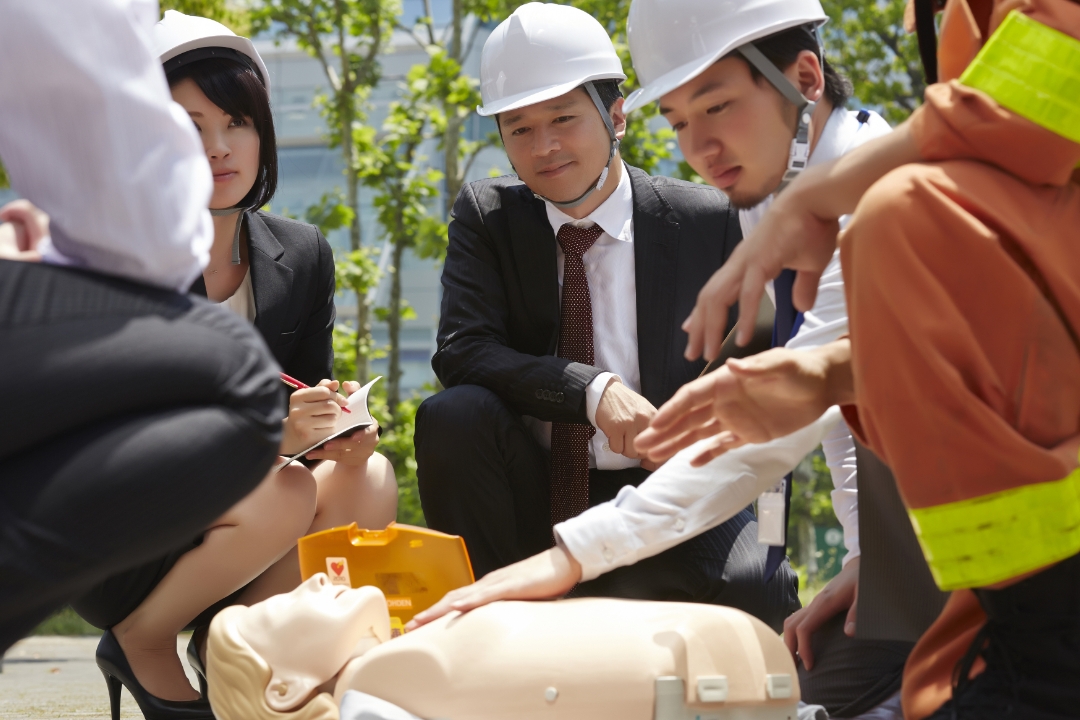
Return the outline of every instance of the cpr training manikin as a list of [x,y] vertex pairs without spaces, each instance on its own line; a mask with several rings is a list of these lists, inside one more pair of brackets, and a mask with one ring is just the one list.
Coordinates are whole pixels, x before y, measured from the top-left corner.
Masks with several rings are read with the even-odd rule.
[[491,720],[548,718],[562,720],[796,720],[799,691],[793,661],[779,637],[762,622],[738,610],[718,606],[589,598],[548,602],[497,602],[463,614],[453,614],[392,640],[385,596],[376,588],[335,586],[320,572],[294,590],[248,607],[232,606],[217,615],[209,628],[207,666],[211,703],[218,720]]

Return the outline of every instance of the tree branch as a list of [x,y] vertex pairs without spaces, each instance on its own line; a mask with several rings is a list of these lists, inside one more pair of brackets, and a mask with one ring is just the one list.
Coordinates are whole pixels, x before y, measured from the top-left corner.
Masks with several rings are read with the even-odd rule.
[[479,144],[469,156],[460,175],[462,183],[470,171],[472,166],[482,150],[483,150],[494,145],[489,138],[479,142]]
[[434,35],[431,0],[424,0],[425,14],[425,25],[427,29],[430,43],[431,45],[435,45],[436,43]]
[[395,29],[403,31],[409,34],[419,47],[426,52],[428,52],[428,45],[416,34],[415,30],[407,27],[400,23],[395,23]]

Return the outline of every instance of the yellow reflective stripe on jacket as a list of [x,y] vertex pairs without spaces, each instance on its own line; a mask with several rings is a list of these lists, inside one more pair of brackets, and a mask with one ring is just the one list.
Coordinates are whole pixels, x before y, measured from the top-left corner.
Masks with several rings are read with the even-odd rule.
[[1029,485],[966,500],[908,511],[914,528],[936,582],[943,591],[991,585],[1065,559],[1080,552],[1080,468],[1061,480]]
[[1005,108],[1071,141],[1080,143],[1080,41],[1040,23],[1013,9],[960,77],[960,83],[984,92]]

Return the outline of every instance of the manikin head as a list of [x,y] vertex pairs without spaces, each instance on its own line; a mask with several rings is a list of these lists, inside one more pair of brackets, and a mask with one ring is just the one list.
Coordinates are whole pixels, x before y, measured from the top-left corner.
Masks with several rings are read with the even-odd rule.
[[269,84],[266,67],[250,40],[238,36],[216,21],[169,11],[155,27],[154,37],[174,100],[185,109],[199,132],[214,178],[210,208],[214,210],[230,208],[256,208],[267,204],[275,193],[277,182],[277,158],[275,133],[269,99]]
[[390,639],[390,621],[384,594],[373,586],[354,589],[331,584],[326,575],[320,572],[289,593],[278,595],[250,607],[234,606],[219,613],[212,622],[208,638],[208,669],[213,707],[220,720],[252,720],[324,718],[334,720],[338,717],[337,703],[326,693],[311,698],[315,689],[335,676],[349,660]]
[[476,109],[481,116],[495,116],[509,161],[528,188],[574,217],[584,217],[611,194],[618,182],[606,183],[608,173],[620,173],[618,145],[626,130],[619,83],[625,79],[620,60],[606,31],[593,16],[570,6],[531,2],[520,7],[491,33],[483,47],[480,75],[483,105]]
[[817,30],[828,19],[818,0],[729,0],[718,7],[714,0],[632,0],[627,29],[631,53],[642,86],[626,100],[627,113],[658,100],[661,112],[675,128],[682,153],[695,172],[727,194],[736,207],[747,208],[758,204],[805,167],[810,151],[834,107],[844,106],[851,86],[824,61]]

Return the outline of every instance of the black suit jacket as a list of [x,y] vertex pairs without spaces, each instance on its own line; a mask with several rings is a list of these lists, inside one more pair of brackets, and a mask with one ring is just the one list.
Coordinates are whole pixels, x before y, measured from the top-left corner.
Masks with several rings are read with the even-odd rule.
[[[453,207],[447,255],[442,275],[443,295],[437,349],[431,364],[443,385],[476,384],[492,390],[520,414],[550,421],[586,423],[585,388],[603,369],[555,357],[559,334],[560,306],[555,235],[547,218],[544,204],[513,175],[471,182],[463,187]],[[699,289],[725,261],[741,238],[737,214],[722,194],[712,188],[663,177],[653,177],[635,168],[629,168],[633,200],[638,350],[642,395],[659,408],[680,386],[697,377],[705,363],[684,360],[686,336],[679,327],[693,308]]]
[[[336,314],[334,302],[335,272],[333,252],[316,226],[260,211],[246,213],[250,270],[256,310],[255,324],[276,359],[286,373],[312,386],[333,374],[332,332]],[[190,291],[205,297],[205,283],[200,275]]]

